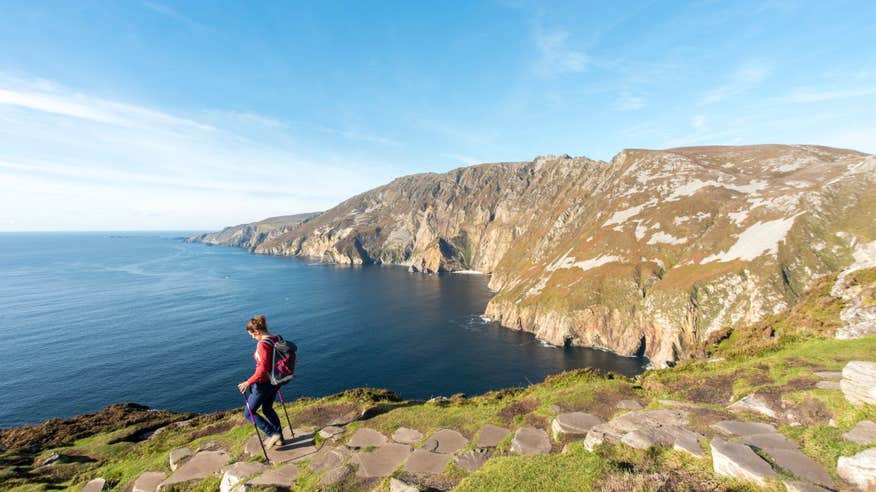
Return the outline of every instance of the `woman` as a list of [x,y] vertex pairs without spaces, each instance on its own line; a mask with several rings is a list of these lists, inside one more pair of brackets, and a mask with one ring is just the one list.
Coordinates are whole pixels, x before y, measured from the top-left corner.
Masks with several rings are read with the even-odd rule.
[[[244,409],[245,417],[253,422],[267,437],[265,444],[266,448],[270,448],[279,442],[282,444],[282,432],[280,419],[272,407],[278,388],[270,383],[270,371],[273,348],[271,342],[275,342],[280,338],[269,333],[264,314],[249,319],[246,329],[250,336],[258,342],[254,356],[256,363],[256,368],[252,376],[238,385],[239,392],[246,394],[247,388],[252,389],[247,399],[250,409]],[[264,417],[255,412],[261,407]]]

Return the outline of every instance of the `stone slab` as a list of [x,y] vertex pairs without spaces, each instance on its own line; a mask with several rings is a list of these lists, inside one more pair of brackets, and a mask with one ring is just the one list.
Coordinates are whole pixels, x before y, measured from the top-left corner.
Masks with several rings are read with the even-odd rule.
[[829,492],[829,490],[822,487],[804,482],[794,481],[785,481],[784,484],[786,488],[787,492]]
[[319,432],[319,436],[323,439],[332,439],[344,433],[344,428],[337,426],[329,426],[322,428]]
[[842,371],[817,371],[812,373],[814,376],[822,379],[839,381],[842,377]]
[[226,466],[222,470],[222,477],[220,483],[220,492],[229,492],[239,483],[243,481],[247,478],[264,472],[267,468],[264,464],[255,462],[239,462]]
[[644,428],[666,426],[686,426],[688,423],[688,412],[680,409],[663,409],[659,410],[652,410],[632,411],[621,415],[608,422],[609,426],[618,433],[622,434]]
[[165,486],[187,482],[194,480],[199,480],[218,473],[229,461],[229,455],[224,451],[201,451],[183,464],[169,477],[159,485],[159,491]]
[[451,454],[431,452],[421,449],[417,449],[410,455],[405,463],[404,469],[406,472],[422,474],[437,474],[442,473],[453,456]]
[[95,478],[87,483],[81,490],[81,492],[102,492],[106,483],[105,479],[101,478]]
[[294,484],[297,479],[299,471],[297,465],[293,463],[286,463],[279,467],[266,471],[254,479],[247,482],[252,485],[259,485],[279,487],[289,487]]
[[455,464],[469,472],[474,472],[481,468],[491,456],[492,452],[482,449],[477,450],[472,450],[461,453],[457,455],[453,458]]
[[188,448],[179,448],[170,452],[169,457],[169,463],[171,471],[175,471],[182,463],[189,459],[192,455],[192,451]]
[[361,478],[374,478],[387,476],[406,460],[410,456],[411,452],[409,445],[391,443],[381,446],[370,452],[358,452],[353,455],[352,461],[360,465],[356,475]]
[[823,468],[815,461],[802,453],[798,450],[776,449],[766,451],[776,465],[788,471],[794,476],[816,484],[830,488],[834,488],[833,481]]
[[732,421],[726,420],[715,423],[711,427],[727,435],[748,436],[758,434],[777,433],[775,427],[769,424],[754,422]]
[[637,401],[633,400],[622,400],[616,404],[616,408],[623,410],[639,410],[644,407]]
[[843,456],[839,457],[837,464],[837,471],[838,475],[861,491],[871,491],[876,489],[876,447],[865,450],[855,455],[847,457]]
[[713,468],[716,474],[752,482],[762,486],[766,485],[768,480],[778,477],[769,464],[756,454],[752,449],[745,445],[726,441],[719,438],[713,438],[711,444],[713,463]]
[[841,390],[841,386],[839,381],[819,381],[815,384],[817,389],[828,390]]
[[465,447],[468,443],[468,439],[458,432],[450,429],[440,429],[432,434],[424,445],[424,449],[428,451],[433,451],[437,453],[453,453]]
[[410,484],[394,477],[390,479],[389,490],[391,492],[418,492],[421,490],[416,485]]
[[511,451],[517,454],[525,455],[548,454],[551,450],[551,443],[548,434],[543,430],[532,427],[524,427],[517,430],[511,443]]
[[[316,453],[318,450],[314,442],[314,433],[308,429],[295,429],[295,438],[290,440],[286,440],[284,444],[275,446],[267,451],[268,457],[272,464],[282,463],[304,459]],[[254,434],[245,444],[244,453],[249,456],[255,457],[262,456],[263,452],[257,438]],[[290,434],[284,430],[285,435]]]
[[876,422],[867,420],[858,422],[855,427],[848,432],[843,434],[843,439],[848,441],[866,445],[872,444],[876,444]]
[[600,418],[588,413],[580,412],[571,412],[557,415],[552,422],[551,428],[554,436],[558,438],[561,434],[570,435],[585,435],[593,427],[603,422]]
[[797,450],[798,448],[797,444],[778,432],[772,432],[774,433],[756,434],[745,436],[743,440],[744,443],[755,448],[766,450]]
[[387,438],[381,433],[372,429],[363,427],[357,430],[353,435],[348,442],[348,446],[355,448],[374,447],[381,446],[387,443]]
[[312,457],[310,461],[310,470],[316,473],[321,473],[340,466],[345,463],[353,453],[348,448],[344,447],[332,448],[324,447]]
[[861,405],[865,404],[876,405],[876,362],[862,361],[850,361],[842,370],[841,388],[847,400],[854,405]]
[[141,474],[135,481],[132,488],[132,492],[155,492],[157,489],[160,483],[166,479],[166,474],[163,472],[157,472],[149,471]]
[[423,434],[417,430],[403,427],[399,427],[391,436],[392,440],[398,443],[405,444],[413,444],[423,439]]
[[351,475],[352,469],[349,465],[345,464],[329,470],[320,480],[321,485],[331,486],[344,481]]
[[772,418],[776,418],[777,414],[776,410],[772,408],[768,400],[760,395],[752,393],[746,396],[727,407],[731,412],[738,413],[742,413],[746,412],[755,413]]
[[480,431],[477,444],[477,447],[482,448],[490,448],[495,447],[512,432],[509,429],[491,424],[485,424]]

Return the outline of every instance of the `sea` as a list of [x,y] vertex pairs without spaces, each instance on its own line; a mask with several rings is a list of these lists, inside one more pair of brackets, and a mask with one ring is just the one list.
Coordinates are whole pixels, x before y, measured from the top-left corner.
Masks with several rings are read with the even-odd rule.
[[0,429],[98,411],[113,403],[130,402],[182,412],[210,412],[244,405],[235,385],[253,373],[255,344],[244,329],[250,316],[265,314],[270,330],[299,345],[297,378],[283,389],[286,400],[304,396],[322,396],[357,387],[386,388],[409,400],[463,393],[471,396],[506,387],[525,386],[542,381],[546,375],[570,369],[590,367],[632,376],[641,372],[648,361],[585,348],[552,347],[523,332],[504,328],[481,316],[492,294],[486,276],[469,274],[418,275],[398,266],[336,266],[304,258],[253,255],[243,249],[183,242],[192,232],[0,233]]

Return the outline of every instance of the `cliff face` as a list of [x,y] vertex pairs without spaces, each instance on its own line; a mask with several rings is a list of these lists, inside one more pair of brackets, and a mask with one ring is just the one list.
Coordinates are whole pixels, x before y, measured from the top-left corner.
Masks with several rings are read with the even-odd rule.
[[471,269],[491,274],[490,286],[497,291],[485,314],[508,327],[530,331],[549,343],[594,346],[626,355],[645,354],[658,366],[686,356],[691,348],[722,327],[751,323],[789,307],[814,278],[844,269],[876,239],[876,156],[845,150],[813,146],[762,145],[737,147],[701,147],[660,150],[623,150],[608,163],[566,156],[537,158],[534,162],[487,164],[442,173],[407,176],[357,196],[316,217],[249,243],[256,253],[321,257],[323,261],[346,263],[391,263],[407,265],[414,271],[435,272]]
[[320,214],[318,212],[274,217],[257,222],[227,227],[221,231],[196,235],[187,239],[188,242],[196,242],[208,244],[241,247],[251,249],[265,241],[287,232],[295,227]]

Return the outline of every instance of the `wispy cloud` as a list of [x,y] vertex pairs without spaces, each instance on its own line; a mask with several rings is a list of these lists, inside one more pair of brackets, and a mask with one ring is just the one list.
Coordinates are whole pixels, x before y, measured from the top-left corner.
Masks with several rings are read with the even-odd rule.
[[628,93],[622,93],[615,101],[612,107],[618,111],[635,111],[644,108],[646,105],[644,98],[638,96],[634,96]]
[[573,72],[581,72],[587,69],[591,58],[582,50],[569,47],[569,33],[562,29],[547,29],[537,26],[534,33],[536,46],[541,56],[538,65],[539,72],[543,75],[550,76]]
[[826,101],[841,99],[855,98],[867,96],[876,95],[876,87],[865,87],[863,88],[836,90],[829,90],[809,88],[799,88],[792,91],[786,95],[779,98],[778,101],[788,103],[806,103]]
[[152,1],[146,1],[142,3],[145,8],[165,17],[184,24],[191,28],[199,29],[203,29],[204,25],[180,13],[180,12],[173,8],[164,4]]
[[717,103],[736,96],[740,95],[749,91],[757,86],[767,78],[771,72],[771,64],[762,60],[751,61],[741,66],[729,77],[729,81],[711,89],[706,92],[699,101],[699,105],[707,105]]

